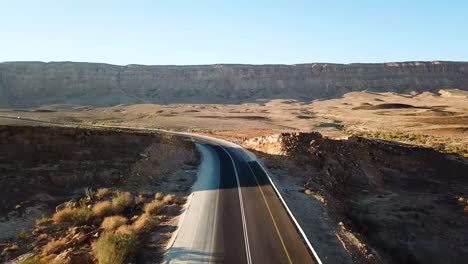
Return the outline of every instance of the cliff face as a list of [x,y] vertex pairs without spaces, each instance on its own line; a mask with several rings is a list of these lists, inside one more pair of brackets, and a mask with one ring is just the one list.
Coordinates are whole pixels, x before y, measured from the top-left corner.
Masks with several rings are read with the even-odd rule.
[[369,90],[378,92],[389,91],[399,92],[420,91],[436,91],[446,87],[468,89],[468,63],[456,62],[417,62],[374,64],[311,64],[289,65],[216,65],[194,66],[147,66],[135,65],[119,66],[106,64],[67,62],[44,63],[40,62],[0,62],[0,107],[32,107],[47,104],[66,103],[104,106],[125,103],[232,103],[250,102],[259,99],[275,99],[280,98],[306,100],[335,97],[351,91]]

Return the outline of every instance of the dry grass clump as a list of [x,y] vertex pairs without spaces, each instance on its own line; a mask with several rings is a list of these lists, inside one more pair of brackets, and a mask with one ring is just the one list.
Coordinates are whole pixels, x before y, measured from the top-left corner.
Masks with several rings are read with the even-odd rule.
[[132,225],[123,225],[119,227],[115,232],[117,234],[121,234],[134,235],[136,233]]
[[162,201],[164,197],[163,193],[159,192],[157,192],[154,197],[156,199],[154,200],[158,200]]
[[42,250],[42,254],[45,256],[57,253],[62,250],[67,243],[69,241],[65,238],[64,238],[57,240],[53,240],[49,242],[44,246]]
[[153,229],[158,223],[157,219],[153,216],[149,214],[145,213],[144,213],[133,223],[131,227],[136,234],[140,234],[146,231]]
[[41,242],[39,241],[47,240],[48,238],[48,234],[44,233],[37,236],[39,237],[36,238],[36,242]]
[[47,264],[37,256],[32,256],[28,258],[27,258],[20,262],[20,264]]
[[128,192],[117,192],[115,197],[110,201],[102,201],[95,204],[92,209],[94,214],[98,217],[102,217],[110,215],[117,213],[120,213],[130,206],[133,205],[134,201],[133,196]]
[[112,233],[105,233],[100,236],[98,240],[92,244],[92,250],[94,255],[100,264],[120,264],[127,263],[126,260],[130,254],[131,254],[136,250],[138,243],[137,239],[135,235],[119,233],[116,234]]
[[174,203],[175,199],[175,195],[171,194],[167,194],[169,195],[164,196],[163,200],[164,204],[170,204]]
[[108,197],[111,193],[110,189],[106,188],[101,188],[99,189],[98,189],[95,195],[95,196],[98,200],[102,200],[104,198]]
[[[92,254],[96,262],[102,264],[113,264],[128,263],[130,257],[138,251],[138,246],[145,242],[149,233],[166,217],[160,213],[169,204],[174,203],[176,199],[175,195],[165,195],[161,193],[155,194],[154,199],[146,194],[134,196],[129,192],[119,191],[112,192],[107,189],[100,189],[94,194],[87,192],[87,197],[79,200],[80,207],[75,203],[58,211],[50,218],[42,217],[36,221],[37,226],[43,226],[51,222],[62,225],[51,225],[46,227],[41,227],[37,230],[47,230],[47,233],[41,232],[33,233],[34,240],[31,240],[34,248],[32,252],[35,255],[20,262],[28,264],[44,264],[81,263],[79,259],[66,255],[71,252],[84,251],[86,255]],[[97,239],[93,238],[94,233],[99,235]],[[97,221],[101,221],[99,226],[96,225]],[[138,213],[139,217],[133,216]],[[82,224],[80,227],[75,224]]]
[[162,211],[165,205],[163,201],[155,200],[152,201],[152,202],[145,204],[144,209],[144,211],[146,214],[155,215]]
[[135,204],[143,204],[146,200],[145,196],[141,194],[139,194],[139,195],[135,197]]
[[105,231],[111,231],[115,230],[121,226],[126,224],[128,220],[125,217],[121,216],[109,216],[111,217],[107,217],[102,221],[101,226]]
[[42,216],[44,217],[42,217],[38,219],[36,219],[36,225],[39,226],[43,226],[51,223],[54,221],[50,218],[49,218]]
[[152,229],[159,223],[158,219],[155,216],[145,213],[139,217],[130,225],[122,225],[114,232],[117,234],[140,235]]
[[109,201],[102,201],[97,203],[93,206],[92,211],[96,217],[102,217],[113,214],[115,212],[113,204]]
[[13,252],[18,250],[19,248],[19,246],[15,244],[12,245],[4,248],[0,255],[1,256],[2,256],[10,252]]
[[120,212],[124,210],[126,208],[132,205],[134,201],[133,197],[130,192],[117,192],[116,196],[112,199],[112,206],[113,206],[115,211],[119,211]]
[[68,222],[75,224],[83,224],[89,221],[92,217],[92,212],[89,208],[85,206],[82,206],[78,208],[65,208],[55,213],[52,217],[53,223],[58,224]]

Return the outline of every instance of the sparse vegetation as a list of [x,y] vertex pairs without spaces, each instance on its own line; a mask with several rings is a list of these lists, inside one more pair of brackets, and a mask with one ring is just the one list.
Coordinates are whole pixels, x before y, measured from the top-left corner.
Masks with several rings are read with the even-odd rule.
[[127,263],[126,260],[136,249],[138,244],[137,239],[135,235],[119,233],[106,233],[99,237],[99,238],[92,246],[93,253],[96,258],[100,264],[120,264]]
[[112,216],[104,218],[104,219],[101,224],[101,228],[102,228],[106,231],[113,231],[120,227],[121,226],[127,224],[128,221],[127,218],[126,218],[122,216]]
[[[34,247],[33,251],[35,255],[24,260],[20,263],[32,264],[61,263],[65,260],[70,263],[72,256],[66,253],[88,249],[88,258],[92,254],[99,263],[126,263],[132,255],[138,250],[138,246],[145,242],[148,233],[155,229],[161,221],[165,220],[166,216],[160,214],[164,208],[176,200],[176,196],[172,194],[166,195],[159,193],[154,195],[154,199],[145,204],[147,195],[141,194],[135,197],[129,192],[117,191],[111,200],[101,201],[90,199],[86,193],[84,198],[80,199],[78,208],[74,203],[68,204],[58,211],[50,218],[44,216],[36,220],[36,231],[31,233],[24,231],[32,239]],[[2,255],[19,249],[17,244],[4,249]],[[110,193],[98,190],[94,196],[94,198],[106,193],[99,198],[110,197]],[[53,224],[49,226],[44,226],[49,223]],[[118,211],[120,215],[115,215]]]
[[363,131],[347,130],[346,133],[367,138],[371,138],[384,140],[401,142],[403,143],[421,146],[434,149],[441,152],[457,154],[468,158],[468,145],[461,145],[454,141],[449,138],[437,137],[432,136],[418,133],[408,133],[400,131]]
[[157,192],[155,195],[155,199],[157,200],[161,200],[165,197],[164,196],[161,192]]
[[[180,191],[187,191],[192,182],[186,179],[194,172],[184,173],[192,166],[185,163],[185,158],[196,158],[192,142],[181,142],[170,137],[164,137],[151,133],[129,132],[117,132],[105,129],[90,130],[57,128],[43,129],[30,128],[24,129],[17,128],[11,133],[28,139],[32,132],[36,137],[31,144],[35,147],[21,146],[24,151],[16,153],[21,140],[8,144],[1,144],[3,148],[12,150],[13,156],[23,155],[25,150],[36,153],[40,148],[41,154],[41,163],[27,164],[19,159],[12,159],[7,161],[11,166],[22,167],[27,171],[43,166],[55,166],[57,159],[64,160],[68,166],[52,177],[46,177],[42,171],[37,172],[38,179],[44,179],[42,186],[36,186],[37,179],[27,176],[25,172],[8,171],[4,177],[20,174],[18,179],[25,183],[21,187],[25,192],[10,191],[19,182],[7,182],[2,192],[3,202],[0,207],[6,212],[15,211],[15,217],[23,215],[33,228],[21,232],[11,229],[11,234],[0,234],[9,239],[0,241],[0,253],[7,252],[0,256],[0,263],[12,261],[26,253],[33,255],[21,263],[89,263],[97,259],[91,245],[106,234],[119,238],[129,237],[138,244],[152,247],[152,258],[162,244],[147,239],[167,233],[167,228],[158,229],[159,224],[165,227],[169,224],[166,218],[159,215],[166,205],[164,201],[165,194],[149,193],[153,189],[171,189],[176,185]],[[162,205],[156,211],[153,207],[153,214],[147,214],[144,210],[144,206],[152,201],[156,196],[160,197],[158,202]],[[180,205],[171,205],[171,210],[167,210],[168,218],[175,216]],[[135,248],[131,253],[139,251],[146,256],[149,248]],[[161,179],[171,185],[159,187],[155,185]],[[53,135],[59,135],[50,143],[42,138],[50,138]],[[1,135],[9,134],[13,129],[3,129]],[[165,201],[170,204],[176,197],[168,196]],[[81,190],[80,197],[77,197],[77,188]],[[107,185],[113,188],[97,188],[93,186],[105,187]],[[37,201],[31,198],[37,194]],[[65,148],[57,148],[58,143]],[[169,178],[176,172],[174,179]],[[118,245],[122,239],[116,239]],[[104,253],[99,255],[99,259],[103,257]],[[132,261],[131,255],[127,260]],[[125,143],[128,147],[121,147]],[[51,190],[57,192],[52,195]],[[4,249],[12,245],[16,246]]]
[[65,238],[61,238],[63,239],[53,240],[49,242],[43,247],[42,251],[42,255],[44,256],[57,253],[62,250],[67,243],[69,241]]
[[134,200],[132,195],[128,192],[117,192],[115,197],[112,200],[112,207],[113,207],[115,212],[120,212],[124,210],[126,208],[133,204]]
[[153,201],[145,205],[144,208],[145,213],[152,215],[156,215],[161,212],[161,211],[164,207],[165,203],[162,201],[157,200],[153,200]]
[[98,189],[95,195],[95,197],[99,200],[101,200],[109,196],[111,193],[110,189],[106,188],[102,188]]
[[163,201],[164,204],[170,204],[174,203],[175,199],[175,195],[171,194],[167,194],[169,195],[164,196]]
[[1,254],[2,255],[6,254],[10,252],[17,251],[19,248],[19,246],[15,244],[8,246],[4,248]]
[[53,222],[51,218],[48,218],[44,216],[36,220],[36,225],[39,226],[43,226],[49,224]]
[[114,214],[115,212],[115,210],[113,204],[109,201],[102,201],[97,203],[93,206],[92,211],[96,217],[102,217]]
[[92,218],[93,214],[93,213],[87,206],[83,205],[78,208],[64,208],[64,209],[57,212],[52,216],[52,219],[55,224],[67,223],[79,224],[83,224],[87,222]]
[[28,231],[24,230],[21,230],[18,236],[20,239],[27,239],[29,236],[30,235]]
[[138,217],[132,225],[132,229],[133,229],[135,233],[140,234],[145,231],[153,229],[157,224],[158,223],[157,219],[153,216],[147,213],[143,213],[139,218]]

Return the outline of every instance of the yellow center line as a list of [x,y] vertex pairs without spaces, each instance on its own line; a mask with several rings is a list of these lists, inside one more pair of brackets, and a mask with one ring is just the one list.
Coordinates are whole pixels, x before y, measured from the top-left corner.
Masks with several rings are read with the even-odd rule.
[[267,208],[270,216],[272,220],[277,233],[287,257],[290,264],[292,264],[292,262],[288,251],[286,247],[283,239],[276,222],[274,218],[268,203],[266,199],[265,195],[261,187],[257,178],[250,165],[248,162],[246,162],[249,167],[251,171],[254,176],[254,178],[260,191]]

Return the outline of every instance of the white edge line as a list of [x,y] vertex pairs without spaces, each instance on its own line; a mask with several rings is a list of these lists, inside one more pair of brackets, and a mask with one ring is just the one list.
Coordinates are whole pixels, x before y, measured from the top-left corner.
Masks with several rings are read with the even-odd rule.
[[260,162],[259,163],[258,158],[256,161],[260,166],[267,176],[276,193],[283,205],[286,209],[290,217],[293,221],[303,238],[306,242],[307,245],[313,254],[318,264],[323,264],[317,253],[313,247],[312,246],[307,236],[301,227],[291,211],[287,205],[273,181],[264,165]]
[[231,160],[233,164],[235,174],[238,187],[238,190],[240,202],[241,211],[243,226],[244,235],[246,247],[247,261],[249,264],[252,263],[250,251],[250,249],[248,237],[246,222],[244,210],[242,195],[240,183],[236,166],[234,160],[229,152],[223,146],[219,145],[217,146],[219,146],[227,153]]

